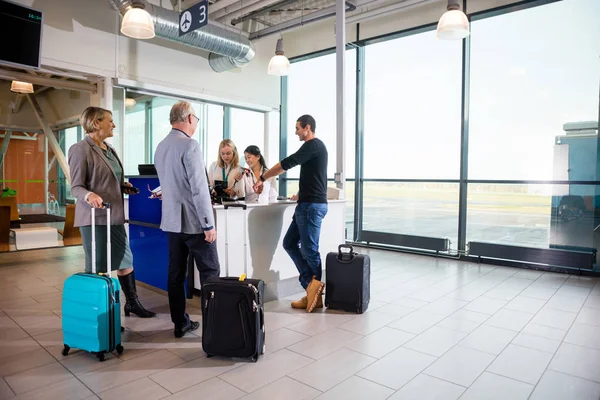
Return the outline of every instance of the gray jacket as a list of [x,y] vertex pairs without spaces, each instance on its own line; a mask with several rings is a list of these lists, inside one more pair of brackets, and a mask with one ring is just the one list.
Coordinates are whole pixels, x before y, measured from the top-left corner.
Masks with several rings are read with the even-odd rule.
[[[124,182],[123,176],[117,177],[115,172],[106,159],[102,151],[88,135],[85,139],[71,146],[68,155],[68,160],[71,177],[71,193],[77,200],[76,205],[74,226],[91,226],[91,206],[85,202],[85,198],[88,193],[92,192],[102,197],[103,201],[111,203],[111,225],[121,225],[125,223],[122,187]],[[105,209],[96,209],[96,225],[107,225]],[[121,162],[117,155],[117,159],[122,168]],[[111,147],[115,156],[117,152]]]
[[161,230],[169,232],[192,234],[198,234],[214,227],[214,217],[203,158],[199,143],[178,130],[172,130],[166,138],[159,143],[154,156],[154,162],[162,189],[162,211]]

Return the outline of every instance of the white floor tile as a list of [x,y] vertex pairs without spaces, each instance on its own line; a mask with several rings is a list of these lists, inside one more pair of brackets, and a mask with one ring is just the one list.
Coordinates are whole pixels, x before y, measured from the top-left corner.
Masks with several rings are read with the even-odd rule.
[[287,377],[284,377],[261,388],[250,394],[240,397],[244,400],[262,400],[266,399],[297,400],[310,400],[314,399],[321,394],[321,392],[311,387],[294,380]]
[[537,298],[526,297],[521,295],[516,297],[507,304],[504,308],[507,309],[529,313],[533,313],[534,314],[540,311],[542,307],[546,304],[546,300],[535,299]]
[[324,393],[315,399],[318,400],[337,400],[341,399],[348,400],[361,400],[365,399],[374,400],[383,400],[388,399],[390,395],[394,393],[393,390],[356,376],[353,376]]
[[575,323],[581,323],[595,326],[600,327],[600,309],[598,309],[587,307],[583,307],[580,311],[577,318],[576,317]]
[[415,335],[392,328],[385,327],[372,333],[359,340],[352,342],[344,347],[375,358],[380,358],[388,354],[410,340],[415,337]]
[[495,356],[485,353],[460,346],[456,346],[439,359],[423,372],[426,374],[465,387],[469,387],[488,366],[493,360]]
[[550,370],[547,370],[531,395],[530,400],[596,400],[600,399],[600,384],[590,381]]
[[574,313],[551,309],[544,307],[531,321],[531,323],[535,324],[564,330],[568,330],[578,314]]
[[484,324],[501,328],[515,331],[520,332],[529,322],[534,316],[534,314],[518,311],[505,309],[501,309],[487,320]]
[[148,378],[142,378],[142,379],[122,385],[99,394],[102,400],[134,400],[138,399],[142,400],[157,400],[169,396],[171,393]]
[[211,379],[172,395],[164,398],[164,400],[198,400],[204,393],[208,398],[208,393],[210,396],[210,400],[235,400],[239,399],[245,395],[246,393],[218,378],[213,378]]
[[464,387],[447,382],[424,374],[420,374],[404,386],[387,400],[454,400],[458,399],[465,390]]
[[292,378],[319,390],[324,392],[331,389],[337,385],[368,366],[373,363],[377,359],[346,349],[341,349],[289,375]]
[[441,356],[467,336],[466,333],[434,326],[403,345],[403,347],[421,352],[422,353],[429,354],[437,357]]
[[510,378],[534,385],[538,382],[551,360],[553,355],[544,352],[511,344],[500,354],[488,368],[487,371]]
[[530,323],[523,329],[522,333],[530,334],[531,335],[538,336],[546,338],[553,340],[562,341],[567,334],[567,330],[565,330],[539,325],[532,323]]
[[399,319],[395,322],[388,325],[389,327],[410,333],[419,334],[433,326],[445,318],[445,315],[428,312],[421,309],[419,309],[408,315]]
[[492,298],[484,297],[480,297],[467,305],[463,307],[464,310],[476,312],[484,314],[492,315],[494,314],[508,303],[507,301]]
[[317,360],[326,356],[347,345],[363,338],[363,336],[353,332],[344,329],[334,328],[304,340],[288,347],[288,349],[307,357]]
[[600,350],[600,326],[587,325],[587,324],[574,323],[571,327],[566,336],[564,340],[565,343],[569,343],[590,348],[597,350]]
[[285,349],[283,349],[275,353],[266,356],[259,359],[257,363],[248,363],[227,372],[219,376],[223,380],[249,393],[254,391],[310,364],[314,361],[309,358]]
[[406,384],[436,360],[435,357],[401,347],[371,365],[357,374],[359,376],[384,386],[397,390]]
[[460,344],[461,346],[495,355],[500,354],[504,349],[516,336],[517,332],[495,327],[484,325],[482,325],[466,337]]
[[559,347],[561,343],[560,341],[549,339],[539,336],[530,335],[525,333],[520,333],[512,342],[512,344],[518,345],[529,348],[545,352],[553,355]]
[[483,373],[477,380],[464,394],[460,400],[527,400],[534,387],[535,386],[501,376],[489,373]]
[[566,343],[563,343],[558,350],[548,368],[548,369],[600,383],[600,351],[587,348]]
[[[345,323],[339,326],[339,328],[353,332],[362,335],[367,335],[399,319],[403,315],[398,315],[383,313],[378,310],[372,312],[366,313],[356,317],[351,321]],[[413,311],[409,309],[406,309],[405,315]]]

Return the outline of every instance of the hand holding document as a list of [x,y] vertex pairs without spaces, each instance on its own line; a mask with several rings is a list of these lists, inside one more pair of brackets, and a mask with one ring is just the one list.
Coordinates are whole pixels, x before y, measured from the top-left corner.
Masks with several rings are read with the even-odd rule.
[[156,187],[158,188],[153,189],[152,190],[148,184],[148,191],[152,194],[148,197],[152,199],[153,199],[157,198],[161,200],[162,200],[162,191],[161,186]]

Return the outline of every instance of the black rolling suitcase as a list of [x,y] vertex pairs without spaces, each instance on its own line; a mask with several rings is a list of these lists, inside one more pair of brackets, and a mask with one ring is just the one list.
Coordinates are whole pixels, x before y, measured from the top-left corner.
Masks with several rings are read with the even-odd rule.
[[264,354],[265,346],[264,308],[263,304],[264,294],[264,281],[255,279],[247,279],[231,277],[210,277],[202,286],[202,302],[203,306],[202,321],[202,341],[203,349],[208,357],[217,356],[244,358],[249,358],[255,363],[258,359],[259,355]]
[[[361,314],[367,310],[370,299],[370,259],[368,255],[362,255],[354,252],[351,245],[341,244],[338,248],[338,253],[334,252],[328,253],[326,260],[326,272],[325,303],[326,307],[333,309],[337,309]],[[348,249],[348,251],[343,251],[343,249]]]

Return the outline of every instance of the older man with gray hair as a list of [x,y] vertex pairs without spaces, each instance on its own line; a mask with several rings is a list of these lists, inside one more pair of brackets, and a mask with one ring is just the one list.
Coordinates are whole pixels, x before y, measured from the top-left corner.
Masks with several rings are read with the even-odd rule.
[[175,327],[174,334],[176,338],[180,338],[186,333],[198,329],[199,323],[191,320],[186,312],[186,303],[184,283],[186,277],[188,256],[190,251],[199,270],[201,284],[210,276],[219,276],[220,268],[215,241],[216,235],[213,212],[203,156],[198,141],[192,139],[199,121],[190,103],[181,101],[173,105],[170,114],[171,132],[158,145],[154,159],[162,191],[162,212],[161,229],[168,233],[169,258],[168,293],[171,317]]

